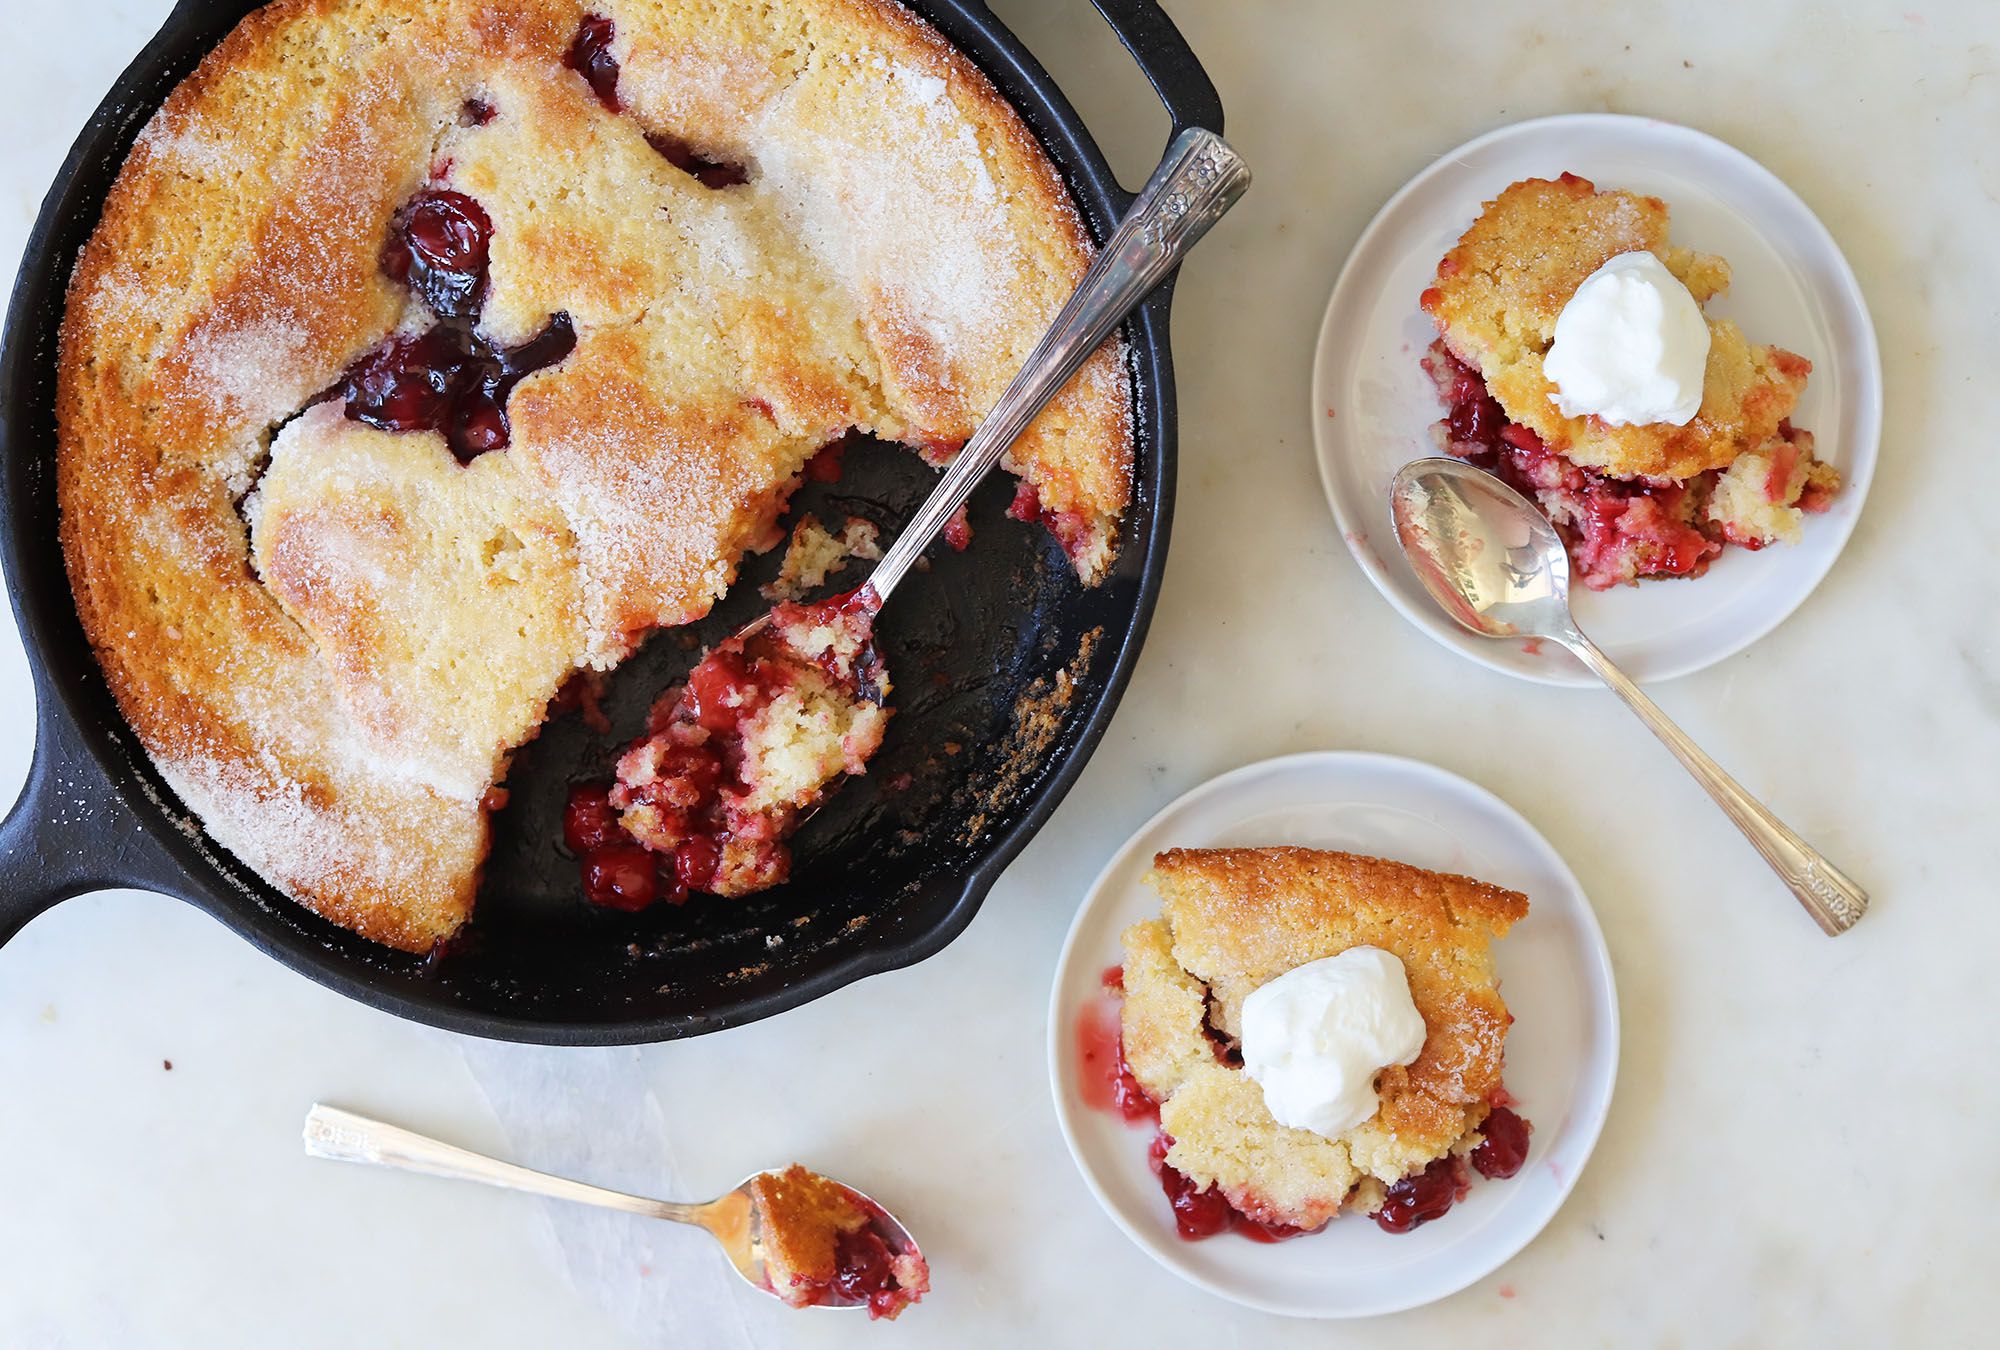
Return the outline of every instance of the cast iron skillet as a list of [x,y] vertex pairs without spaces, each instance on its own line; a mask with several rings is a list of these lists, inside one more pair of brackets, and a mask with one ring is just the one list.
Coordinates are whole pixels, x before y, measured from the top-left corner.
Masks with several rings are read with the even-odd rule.
[[[972,503],[976,541],[966,554],[934,549],[932,571],[911,577],[885,616],[882,641],[896,686],[891,734],[867,778],[849,785],[799,835],[792,882],[746,902],[701,901],[625,917],[581,901],[574,862],[558,848],[560,804],[576,776],[606,772],[617,748],[640,729],[648,701],[692,663],[696,643],[716,641],[763,606],[755,587],[775,569],[776,555],[757,559],[704,623],[661,634],[615,675],[607,705],[615,731],[598,736],[573,713],[558,718],[516,758],[475,920],[449,949],[420,959],[368,943],[294,905],[209,841],[156,773],[119,714],[79,625],[58,546],[54,472],[54,356],[69,272],[133,139],[165,96],[254,4],[251,0],[183,0],[93,115],[69,154],[32,230],[0,345],[0,544],[39,705],[33,764],[22,798],[0,828],[0,942],[52,903],[85,891],[125,885],[180,897],[222,920],[262,951],[338,992],[399,1016],[479,1036],[552,1044],[641,1043],[695,1035],[773,1015],[867,975],[911,964],[938,951],[966,927],[996,877],[1055,809],[1103,732],[1137,657],[1164,567],[1173,493],[1175,402],[1168,337],[1169,285],[1153,296],[1126,327],[1138,413],[1134,495],[1117,564],[1099,588],[1082,589],[1045,531],[1003,518],[1009,485],[990,481]],[[1100,241],[1129,201],[1065,96],[981,0],[909,0],[912,6],[983,69],[1041,139]],[[1223,126],[1218,95],[1184,40],[1153,0],[1094,0],[1181,128]],[[871,517],[893,534],[935,477],[908,451],[861,447],[837,485],[809,485],[795,509]]]

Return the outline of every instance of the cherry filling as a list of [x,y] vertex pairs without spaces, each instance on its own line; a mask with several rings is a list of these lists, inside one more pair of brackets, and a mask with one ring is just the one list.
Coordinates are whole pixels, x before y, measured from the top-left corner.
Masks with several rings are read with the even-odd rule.
[[742,184],[749,178],[743,165],[708,159],[696,151],[686,142],[668,133],[656,132],[646,136],[649,145],[672,164],[707,187],[715,189]]
[[685,902],[688,890],[670,857],[664,860],[635,841],[619,824],[619,812],[610,802],[611,785],[599,781],[573,785],[563,815],[563,834],[566,845],[578,856],[584,894],[591,903],[633,913],[661,900],[673,905]]
[[[617,89],[622,69],[611,49],[616,30],[613,19],[591,13],[582,19],[563,62],[585,80],[603,107],[614,114],[624,111]],[[747,170],[741,165],[708,158],[680,138],[664,131],[646,135],[647,143],[666,160],[707,187],[720,188],[747,182]]]
[[[690,891],[740,894],[778,884],[789,874],[790,854],[785,841],[801,809],[785,802],[757,805],[751,726],[772,700],[817,669],[835,689],[858,702],[882,703],[883,671],[870,637],[879,602],[866,586],[818,605],[778,605],[763,631],[722,643],[692,669],[683,685],[667,690],[653,707],[646,735],[633,743],[619,761],[617,783],[606,790],[591,784],[574,792],[564,826],[571,846],[587,864],[602,843],[601,821],[609,811],[618,837],[613,846],[640,843],[657,856],[661,879],[676,903]],[[823,641],[828,629],[843,637],[810,655],[793,639]],[[874,747],[866,745],[847,753],[864,758]]]
[[384,270],[394,279],[408,285],[439,318],[468,320],[476,317],[485,297],[492,223],[484,209],[469,196],[446,188],[420,192],[397,214],[383,258]]
[[565,57],[564,64],[582,76],[605,108],[614,113],[623,110],[616,90],[621,69],[610,49],[616,27],[610,18],[588,13],[582,20]]
[[839,481],[843,473],[844,456],[853,439],[850,433],[826,444],[804,465],[803,474],[807,480],[823,483],[834,483]]
[[1234,1230],[1253,1241],[1272,1243],[1314,1231],[1286,1224],[1262,1222],[1238,1210],[1216,1186],[1197,1187],[1193,1180],[1165,1161],[1173,1140],[1163,1132],[1155,1136],[1148,1159],[1155,1168],[1175,1218],[1176,1232],[1183,1240],[1196,1241]]
[[1531,429],[1510,422],[1476,370],[1458,359],[1439,338],[1423,360],[1449,410],[1442,423],[1449,451],[1494,473],[1518,491],[1543,503],[1563,536],[1585,586],[1601,590],[1640,576],[1699,576],[1722,550],[1722,542],[1707,536],[1689,520],[1689,486],[1612,478],[1582,468],[1547,446]]
[[883,1238],[870,1227],[843,1234],[837,1239],[833,1290],[850,1301],[867,1303],[872,1317],[881,1317],[899,1309],[908,1299],[895,1273],[892,1254]]
[[954,551],[963,552],[970,546],[972,539],[972,529],[969,523],[966,506],[961,504],[947,519],[942,529],[942,536]]
[[1528,1152],[1532,1126],[1514,1111],[1504,1106],[1498,1106],[1491,1110],[1481,1128],[1483,1140],[1472,1152],[1470,1161],[1475,1170],[1488,1179],[1505,1179],[1515,1175],[1524,1163]]
[[1157,1120],[1158,1107],[1135,1078],[1123,1053],[1119,1003],[1114,993],[1121,986],[1110,983],[1114,977],[1122,981],[1121,969],[1113,966],[1106,974],[1105,995],[1090,1001],[1080,1012],[1076,1032],[1083,1101],[1093,1109],[1116,1112],[1128,1121]]
[[511,434],[505,406],[515,386],[529,375],[563,360],[576,345],[575,331],[568,314],[558,313],[538,336],[512,350],[495,348],[464,323],[442,323],[422,333],[397,336],[356,363],[333,392],[345,400],[347,417],[385,431],[404,432],[426,430],[442,433],[461,464],[509,444]]
[[1462,1164],[1456,1157],[1448,1156],[1436,1160],[1421,1172],[1399,1180],[1389,1187],[1382,1205],[1374,1215],[1375,1221],[1385,1232],[1406,1233],[1445,1214],[1469,1189]]
[[1053,534],[1066,553],[1074,561],[1079,561],[1090,552],[1096,542],[1087,517],[1077,512],[1053,510],[1044,506],[1034,485],[1024,480],[1017,484],[1015,495],[1006,512],[1010,518],[1030,523],[1040,522]]

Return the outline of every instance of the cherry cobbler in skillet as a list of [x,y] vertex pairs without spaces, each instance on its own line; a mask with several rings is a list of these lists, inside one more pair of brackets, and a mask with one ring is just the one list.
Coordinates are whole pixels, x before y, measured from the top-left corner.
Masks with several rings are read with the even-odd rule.
[[[537,733],[560,689],[614,668],[655,630],[706,616],[748,552],[780,543],[787,500],[821,450],[861,431],[945,461],[971,434],[1088,265],[1089,243],[1059,178],[1016,114],[956,50],[892,0],[274,0],[248,16],[171,96],[138,138],[74,272],[60,349],[58,478],[63,546],[80,614],[118,702],[165,779],[214,839],[305,906],[378,941],[421,952],[468,918],[511,754]],[[664,704],[610,789],[571,813],[590,897],[629,909],[687,887],[734,893],[784,874],[783,826],[808,806],[813,775],[856,770],[881,733],[887,684],[870,656],[797,645],[783,623],[761,645],[717,649]],[[1015,444],[1006,464],[1087,583],[1107,568],[1130,487],[1130,393],[1116,344],[1099,353]]]
[[[1433,433],[1441,448],[1490,470],[1541,504],[1564,536],[1582,584],[1597,590],[1650,578],[1701,576],[1727,545],[1753,550],[1797,538],[1805,514],[1824,511],[1840,484],[1836,470],[1815,457],[1813,435],[1790,422],[1812,366],[1784,349],[1750,343],[1732,321],[1705,319],[1698,307],[1728,287],[1726,262],[1669,244],[1667,207],[1659,199],[1605,189],[1567,173],[1559,179],[1517,181],[1492,201],[1438,266],[1435,282],[1420,298],[1440,334],[1422,361],[1448,411]],[[1587,366],[1655,319],[1661,329],[1637,334],[1640,345],[1674,336],[1659,308],[1677,304],[1693,326],[1685,404],[1674,412],[1641,401],[1637,413],[1579,394]],[[1586,349],[1559,380],[1559,353],[1573,309],[1580,315],[1573,345]],[[1621,285],[1627,304],[1593,327],[1580,316],[1587,298],[1618,305]]]
[[1124,965],[1106,982],[1120,989],[1120,1070],[1128,1119],[1146,1102],[1157,1108],[1158,1131],[1151,1155],[1181,1235],[1193,1239],[1234,1231],[1263,1242],[1313,1231],[1344,1210],[1369,1214],[1386,1231],[1401,1233],[1443,1215],[1470,1188],[1472,1176],[1512,1177],[1526,1158],[1529,1130],[1502,1084],[1504,1045],[1512,1018],[1499,995],[1490,944],[1527,914],[1528,900],[1517,892],[1392,861],[1343,853],[1283,848],[1173,850],[1158,855],[1147,880],[1163,897],[1163,914],[1124,931]]

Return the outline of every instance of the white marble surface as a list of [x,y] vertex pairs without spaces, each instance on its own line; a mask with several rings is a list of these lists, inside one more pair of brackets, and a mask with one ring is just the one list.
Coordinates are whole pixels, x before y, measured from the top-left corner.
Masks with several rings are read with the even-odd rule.
[[[1991,955],[1999,941],[2000,587],[1993,579],[2000,162],[2000,10],[1986,0],[1606,6],[1575,0],[1500,5],[1182,2],[1172,6],[1216,78],[1259,185],[1199,254],[1177,301],[1184,444],[1179,517],[1164,599],[1131,690],[1082,783],[956,944],[931,961],[741,1031],[634,1052],[566,1052],[475,1044],[345,1003],[281,969],[187,907],[130,892],[78,898],[41,917],[0,954],[0,1345],[1301,1344],[1704,1344],[1965,1343],[1988,1328],[2000,1170]],[[1574,108],[1643,112],[1702,126],[1769,163],[1827,220],[1868,290],[1883,344],[1890,424],[1872,500],[1845,558],[1797,616],[1745,655],[1656,691],[1693,734],[1876,893],[1874,915],[1836,944],[1807,924],[1741,840],[1608,694],[1531,687],[1467,664],[1407,627],[1365,583],[1332,531],[1310,458],[1307,381],[1312,340],[1337,264],[1375,207],[1428,158],[1502,121]],[[1548,834],[1594,896],[1618,966],[1626,1034],[1619,1093],[1598,1154],[1552,1227],[1501,1272],[1431,1309],[1334,1330],[1241,1312],[1157,1270],[1093,1207],[1060,1143],[1044,1083],[1043,1020],[1051,963],[1081,888],[1132,828],[1185,787],[1252,758],[1305,747],[1375,748],[1430,759],[1501,792]],[[801,1155],[888,1198],[926,1239],[938,1292],[893,1328],[783,1310],[717,1284],[710,1252],[612,1220],[605,1265],[565,1264],[580,1229],[532,1200],[303,1160],[296,1125],[312,1098],[335,1100],[481,1145],[577,1159],[606,1177],[717,1188],[754,1166]],[[11,6],[0,56],[0,259],[11,260],[72,132],[166,7],[167,0]],[[1065,84],[1129,178],[1144,173],[1164,130],[1138,79],[1082,0],[995,0]],[[12,631],[0,644],[0,792],[24,774],[30,712]],[[835,1050],[881,1047],[880,1068],[852,1070]]]

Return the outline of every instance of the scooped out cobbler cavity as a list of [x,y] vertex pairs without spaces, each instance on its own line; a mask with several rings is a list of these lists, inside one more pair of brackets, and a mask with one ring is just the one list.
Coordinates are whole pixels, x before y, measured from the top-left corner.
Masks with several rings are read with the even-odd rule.
[[657,900],[681,904],[691,891],[739,897],[780,884],[788,877],[791,858],[786,841],[798,822],[842,776],[862,774],[887,727],[889,678],[871,635],[878,602],[866,587],[819,604],[779,604],[759,630],[721,642],[691,670],[685,682],[664,692],[654,706],[647,732],[618,760],[615,782],[573,788],[565,824],[565,839],[580,857],[587,898],[612,908],[641,909]]

